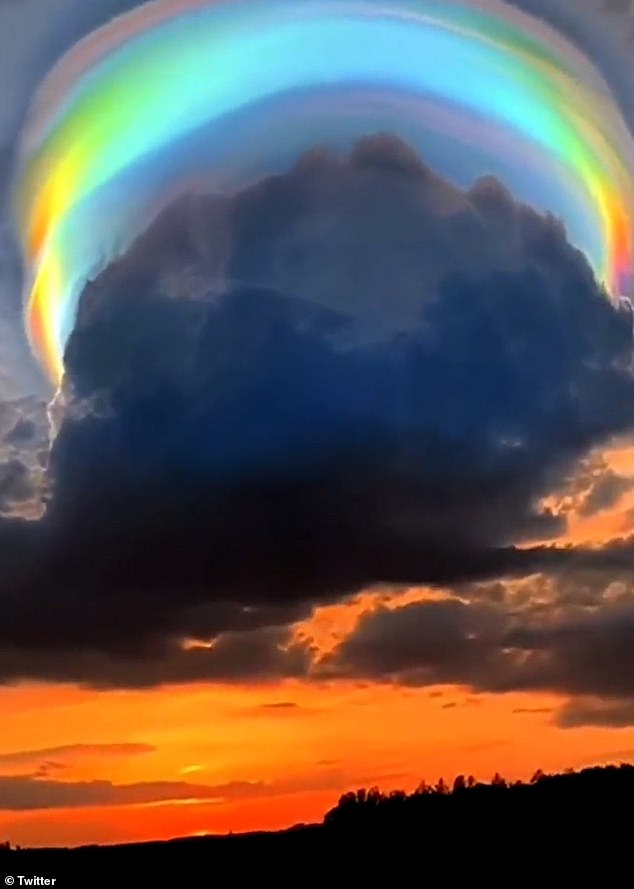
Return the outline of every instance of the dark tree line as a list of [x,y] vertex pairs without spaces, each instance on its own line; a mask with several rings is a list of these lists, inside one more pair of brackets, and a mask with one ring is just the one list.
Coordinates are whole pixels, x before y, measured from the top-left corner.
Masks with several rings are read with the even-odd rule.
[[547,774],[539,769],[528,782],[516,781],[510,782],[497,772],[489,783],[478,783],[472,776],[458,775],[450,786],[443,778],[433,785],[423,782],[410,794],[400,790],[384,793],[376,787],[349,792],[341,796],[337,805],[326,814],[324,821],[326,827],[346,831],[377,829],[381,831],[405,832],[425,824],[433,830],[441,825],[478,830],[486,824],[496,824],[500,829],[535,817],[542,820],[562,818],[566,824],[584,818],[605,823],[617,815],[623,805],[629,813],[634,796],[634,765],[623,764],[589,768],[576,772],[570,769],[558,774]]
[[[436,870],[456,881],[458,869],[464,866],[470,875],[502,876],[507,883],[522,885],[528,867],[536,864],[549,875],[553,859],[565,860],[566,867],[581,866],[587,883],[587,858],[599,855],[603,862],[624,858],[630,868],[630,814],[634,800],[634,766],[622,764],[551,775],[538,771],[529,782],[509,782],[497,773],[489,783],[480,783],[470,776],[460,775],[452,782],[422,783],[411,793],[396,791],[385,793],[374,787],[344,794],[320,824],[298,825],[285,831],[203,837],[116,846],[94,846],[72,849],[13,850],[8,843],[0,844],[0,884],[4,873],[39,873],[64,878],[64,886],[138,886],[130,875],[142,868],[151,885],[181,886],[180,875],[205,873],[205,867],[228,868],[235,874],[254,866],[260,875],[278,875],[298,861],[310,862],[311,871],[320,862],[334,873],[341,861],[376,876],[376,868],[386,863],[393,869],[424,866],[427,877]],[[606,877],[598,885],[613,885]],[[306,876],[298,871],[300,884]],[[332,885],[339,885],[339,874]]]

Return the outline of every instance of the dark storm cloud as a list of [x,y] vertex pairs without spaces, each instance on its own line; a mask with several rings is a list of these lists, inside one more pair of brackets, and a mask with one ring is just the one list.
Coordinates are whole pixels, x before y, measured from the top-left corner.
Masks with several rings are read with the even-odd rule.
[[23,463],[16,459],[10,459],[0,464],[0,499],[5,503],[18,504],[33,497],[33,486],[29,471]]
[[[557,712],[556,721],[564,727],[587,725],[624,726],[634,724],[634,654],[631,643],[634,636],[634,599],[630,594],[629,601],[604,601],[592,608],[554,604],[543,610],[532,606],[521,609],[487,603],[449,599],[441,601],[413,603],[400,608],[377,608],[362,615],[354,631],[319,665],[322,675],[390,681],[406,685],[463,684],[476,690],[490,692],[529,691],[550,692],[570,696],[570,701]],[[540,579],[535,582],[535,599],[540,587]]]
[[[519,617],[507,604],[504,583],[489,583],[458,606],[365,619],[328,665],[330,671],[420,684],[447,676],[481,689],[540,688],[574,695],[558,717],[562,725],[625,725],[633,722],[627,644],[633,540],[616,541],[601,552],[516,552],[507,545],[557,534],[565,519],[539,508],[539,498],[570,474],[583,450],[630,425],[631,384],[624,373],[626,326],[609,312],[580,257],[566,244],[561,228],[516,205],[495,183],[483,182],[467,196],[450,191],[402,150],[346,166],[313,159],[302,173],[263,184],[235,201],[196,201],[171,214],[84,298],[84,324],[71,345],[72,400],[54,453],[55,503],[45,522],[0,525],[0,679],[38,677],[122,687],[211,678],[223,681],[310,675],[314,653],[286,629],[320,602],[332,601],[373,580],[448,583],[553,568],[573,557],[574,570],[558,576],[556,600]],[[21,323],[19,262],[6,224],[0,231],[0,393],[12,403],[0,406],[0,515],[34,514],[46,491],[43,404],[16,398],[21,389],[42,391],[42,382],[29,359]],[[33,90],[53,62],[82,35],[138,3],[133,0],[0,0],[0,29],[6,36],[0,66],[0,199],[5,204],[17,133]],[[630,64],[633,5],[609,0],[514,0],[514,5],[547,19],[577,40],[607,75],[630,122],[634,121],[634,70]],[[574,508],[589,514],[612,505],[627,484],[604,468],[575,481]],[[214,647],[182,649],[181,638],[212,639]]]
[[[273,627],[264,627],[257,630],[218,633],[210,643],[182,643],[183,632],[178,622],[178,605],[165,609],[167,615],[176,615],[174,624],[160,629],[138,626],[136,632],[125,631],[119,641],[115,625],[107,633],[97,634],[93,626],[86,628],[83,639],[61,640],[45,637],[43,623],[31,616],[31,623],[39,625],[40,636],[29,646],[11,644],[0,647],[0,677],[45,677],[52,681],[77,683],[100,689],[126,687],[144,688],[169,683],[208,681],[226,683],[255,681],[265,683],[282,679],[307,677],[312,659],[312,649],[305,643],[293,641],[289,630]],[[124,619],[124,608],[119,604],[119,618]],[[58,624],[59,620],[47,611],[48,616]],[[179,593],[176,587],[172,592],[175,597]],[[147,624],[154,621],[150,613]]]
[[[387,136],[365,140],[345,159],[314,151],[290,171],[231,198],[191,197],[168,210],[128,253],[85,290],[66,356],[67,375],[60,429],[51,457],[52,501],[44,522],[5,524],[0,544],[6,560],[0,584],[0,677],[35,676],[117,685],[143,685],[208,678],[221,680],[306,675],[312,652],[286,629],[322,602],[336,601],[375,581],[444,584],[548,569],[563,557],[545,548],[518,550],[511,545],[558,534],[563,521],[538,505],[587,449],[633,424],[630,318],[613,312],[582,255],[569,246],[562,225],[514,202],[499,184],[486,178],[463,194],[435,176],[407,147]],[[183,638],[212,640],[208,648],[181,646]]]
[[626,602],[606,602],[596,609],[566,612],[549,622],[538,622],[524,626],[520,624],[510,627],[506,643],[516,653],[517,662],[505,678],[501,677],[498,681],[511,687],[543,688],[575,694],[592,694],[609,697],[634,695],[634,654],[631,643],[634,633],[634,601]]
[[353,632],[321,663],[323,675],[341,675],[399,681],[407,685],[470,684],[479,687],[478,677],[486,671],[504,647],[509,628],[507,616],[502,609],[487,604],[467,603],[454,599],[413,603],[397,608],[380,607],[362,614]]

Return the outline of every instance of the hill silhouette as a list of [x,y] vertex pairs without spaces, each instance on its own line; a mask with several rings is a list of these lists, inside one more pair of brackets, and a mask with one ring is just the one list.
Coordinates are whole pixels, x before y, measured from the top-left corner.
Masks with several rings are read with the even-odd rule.
[[[547,775],[539,769],[529,782],[507,781],[497,773],[490,783],[480,783],[470,776],[458,775],[450,785],[441,778],[434,786],[423,782],[411,793],[396,791],[385,793],[375,787],[344,793],[319,824],[299,824],[287,830],[189,838],[113,846],[86,846],[75,848],[25,849],[13,848],[9,842],[0,843],[0,885],[6,875],[14,876],[14,885],[98,886],[107,885],[129,886],[198,885],[186,875],[209,874],[211,869],[229,867],[234,877],[245,869],[257,868],[263,878],[298,860],[328,866],[346,860],[364,868],[383,859],[417,862],[423,847],[426,855],[459,855],[451,866],[456,868],[465,857],[495,847],[500,855],[520,847],[534,865],[541,857],[551,863],[553,853],[568,856],[574,852],[569,864],[579,863],[579,855],[622,848],[619,839],[629,827],[629,815],[634,797],[634,764],[620,764]],[[54,884],[23,882],[34,876],[57,879]],[[201,880],[203,886],[216,881]]]

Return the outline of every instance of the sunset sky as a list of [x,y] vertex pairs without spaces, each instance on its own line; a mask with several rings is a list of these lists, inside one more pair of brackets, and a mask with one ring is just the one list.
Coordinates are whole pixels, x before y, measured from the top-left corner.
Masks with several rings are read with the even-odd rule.
[[[283,827],[302,821],[320,820],[344,790],[376,784],[383,789],[413,789],[423,779],[429,783],[464,772],[488,781],[497,770],[510,778],[529,778],[539,767],[546,771],[634,759],[634,728],[631,708],[618,701],[606,713],[597,700],[543,692],[481,693],[467,686],[435,685],[418,688],[372,681],[307,683],[292,681],[178,685],[149,690],[96,691],[69,685],[26,682],[9,685],[1,692],[4,729],[0,751],[3,797],[15,799],[15,810],[1,813],[2,834],[23,845],[129,841],[194,834]],[[390,594],[362,595],[356,603],[319,609],[311,621],[299,625],[296,632],[313,636],[327,649],[339,636],[349,633],[361,613],[389,601],[389,607],[430,597],[432,592],[414,588]],[[614,506],[574,522],[577,533],[598,542],[627,532],[634,500],[634,490],[626,491]],[[73,784],[65,803],[58,803],[55,787],[40,809],[31,805],[30,779]],[[634,453],[619,447],[609,461],[625,478],[634,476]],[[23,780],[23,789],[4,782],[13,777]]]
[[[320,819],[344,791],[363,786],[407,789],[464,774],[528,779],[533,773],[634,759],[634,381],[631,370],[631,315],[610,305],[567,232],[493,179],[475,186],[423,162],[392,136],[367,140],[342,160],[315,155],[222,201],[206,196],[170,206],[148,229],[143,225],[84,295],[63,356],[64,381],[53,408],[49,361],[22,317],[25,280],[13,210],[18,140],[37,86],[61,55],[114,16],[142,5],[138,0],[0,0],[0,392],[0,839],[27,846],[123,842],[209,833],[279,828]],[[547,22],[582,50],[606,79],[618,114],[634,130],[634,4],[624,0],[515,0],[508,4]],[[437,296],[421,334],[413,321],[420,282]],[[372,338],[392,324],[398,333],[388,347]],[[392,413],[400,397],[415,434]],[[381,286],[394,296],[389,312],[380,305]],[[302,295],[302,310],[288,306],[290,292]],[[427,392],[421,414],[415,395],[417,385]],[[419,227],[433,250],[414,241]],[[356,410],[366,397],[376,411]],[[407,461],[423,457],[423,472]]]

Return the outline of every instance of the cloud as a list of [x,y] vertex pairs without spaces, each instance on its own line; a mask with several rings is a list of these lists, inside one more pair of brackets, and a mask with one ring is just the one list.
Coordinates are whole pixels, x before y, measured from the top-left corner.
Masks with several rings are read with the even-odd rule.
[[304,677],[308,672],[312,657],[310,647],[305,643],[294,641],[290,629],[264,626],[255,630],[238,632],[219,632],[211,641],[191,642],[181,640],[178,626],[167,626],[159,633],[155,628],[150,635],[140,621],[136,645],[133,634],[127,634],[116,650],[116,633],[112,633],[107,641],[109,650],[91,650],[86,643],[55,640],[24,647],[13,645],[0,648],[0,676],[44,676],[53,681],[78,683],[96,688],[133,687],[138,688],[157,686],[166,683],[196,682],[205,680],[225,683],[255,681],[264,683],[287,678]]
[[[134,0],[26,0],[0,3],[1,31],[12,35],[0,62],[3,101],[0,105],[0,355],[0,557],[0,679],[43,678],[117,688],[206,679],[223,682],[332,674],[418,683],[453,681],[488,690],[542,689],[572,696],[555,717],[561,725],[632,725],[632,667],[624,638],[631,629],[630,583],[634,540],[623,539],[593,552],[514,548],[561,533],[570,508],[585,516],[612,507],[630,483],[594,459],[580,470],[579,458],[610,435],[631,428],[628,324],[609,310],[582,258],[567,243],[560,225],[516,204],[498,183],[486,179],[464,194],[442,182],[404,147],[388,140],[368,141],[346,161],[316,152],[293,171],[232,198],[195,197],[174,207],[83,295],[81,323],[68,348],[69,379],[62,426],[48,474],[44,384],[28,353],[21,324],[21,269],[6,221],[6,199],[17,133],[35,87],[54,60],[78,38],[117,13],[140,4]],[[452,585],[463,598],[420,610],[370,613],[324,665],[308,642],[297,642],[291,628],[324,602],[337,601],[375,581]],[[604,70],[632,123],[634,78],[623,49],[632,36],[632,5],[623,2],[516,0],[514,4],[551,21],[578,41]],[[518,612],[505,583],[474,584],[478,579],[530,574],[557,571],[554,596],[551,577],[543,575]],[[54,773],[75,748],[32,752],[43,774]],[[540,501],[568,478],[565,508],[550,510]],[[53,500],[45,520],[22,523],[17,516],[36,519],[54,483]]]
[[[555,718],[563,725],[632,725],[632,666],[625,639],[632,628],[630,589],[634,540],[622,539],[596,551],[517,550],[513,545],[556,536],[565,527],[566,509],[549,511],[539,499],[573,476],[568,506],[587,516],[612,506],[630,483],[596,463],[579,472],[579,457],[613,433],[631,428],[631,382],[624,370],[631,346],[626,322],[609,311],[582,258],[567,244],[561,227],[516,204],[497,183],[485,179],[467,194],[448,187],[406,150],[387,141],[368,143],[345,162],[317,153],[293,172],[226,201],[201,197],[172,208],[82,299],[82,323],[69,348],[69,384],[63,424],[47,476],[43,383],[27,351],[21,324],[20,266],[6,221],[0,230],[0,511],[0,615],[0,679],[41,678],[122,687],[197,680],[240,681],[331,673],[420,684],[455,680],[483,690],[541,689],[572,696]],[[5,203],[17,132],[33,90],[53,61],[81,35],[138,2],[131,0],[7,0],[0,4],[1,31],[12,35],[0,62],[0,143],[0,196]],[[463,597],[436,609],[367,614],[326,665],[289,629],[323,602],[336,601],[377,580],[453,584]],[[632,5],[614,0],[515,0],[515,5],[551,21],[578,41],[605,71],[630,121],[634,123],[634,77],[625,44],[632,39]],[[526,594],[534,602],[519,613],[504,582],[475,586],[473,580],[556,570],[555,597],[545,574]],[[16,516],[36,517],[53,481],[54,499],[46,519],[23,524]],[[66,755],[42,754],[48,773]]]
[[[148,0],[93,0],[89,3],[77,0],[5,0],[0,5],[0,22],[2,33],[11,34],[11,41],[6,41],[0,65],[0,83],[6,85],[0,96],[0,144],[11,145],[23,118],[27,105],[36,88],[55,61],[82,37],[118,14],[140,6]],[[631,38],[634,14],[629,0],[579,0],[574,4],[561,0],[510,0],[511,5],[551,22],[563,32],[580,42],[595,62],[617,80],[617,86],[632,74],[628,69],[627,41]],[[606,49],[607,38],[611,41],[611,58]]]
[[188,800],[223,802],[229,800],[246,799],[274,794],[274,789],[262,782],[236,781],[214,786],[174,781],[142,782],[120,785],[104,780],[80,782],[58,781],[22,776],[0,776],[0,809],[7,811],[27,811],[32,810],[137,805]]
[[325,675],[342,675],[396,681],[412,685],[467,684],[480,687],[477,680],[504,645],[507,629],[505,615],[499,608],[486,604],[468,604],[456,599],[410,603],[399,608],[380,607],[366,612],[360,618],[355,629],[321,664]]
[[294,702],[288,701],[281,701],[277,702],[265,703],[261,705],[261,708],[265,710],[274,710],[285,711],[296,710],[300,709],[300,705]]
[[609,509],[617,503],[621,496],[632,488],[632,480],[608,470],[597,479],[588,493],[580,510],[582,515],[589,515]]
[[463,193],[437,177],[408,147],[386,135],[363,140],[347,158],[314,151],[288,172],[231,197],[189,196],[165,212],[125,255],[86,289],[66,355],[67,375],[48,475],[52,487],[48,512],[42,522],[5,522],[1,529],[0,677],[41,677],[106,685],[146,685],[169,681],[246,679],[306,675],[313,655],[308,645],[294,641],[289,628],[323,602],[337,601],[375,582],[448,584],[481,578],[530,573],[558,563],[561,553],[513,546],[560,533],[563,520],[539,503],[587,450],[633,424],[630,319],[612,310],[582,255],[568,244],[561,224],[517,203],[495,180],[484,179]]
[[[622,699],[607,699],[582,697],[573,699],[560,709],[557,718],[558,724],[564,728],[573,728],[591,726],[618,728],[628,728],[634,725],[634,694],[630,698]],[[632,757],[633,751],[616,751],[611,755],[615,757],[619,754],[626,758]]]
[[[634,724],[634,657],[630,643],[634,626],[634,597],[613,598],[597,596],[594,604],[581,606],[563,600],[539,603],[539,591],[544,579],[536,578],[533,598],[522,609],[506,603],[448,598],[444,600],[412,603],[399,608],[378,607],[362,614],[354,631],[330,654],[322,660],[320,669],[325,676],[395,682],[405,685],[461,684],[482,692],[550,692],[571,697],[556,714],[556,722],[563,727],[586,725],[623,726]],[[513,712],[546,712],[522,709]]]
[[[12,35],[10,40],[5,40],[0,65],[0,148],[0,302],[0,397],[16,397],[25,393],[48,394],[47,382],[30,355],[22,327],[21,304],[21,271],[15,240],[8,229],[8,211],[7,196],[13,165],[17,137],[33,94],[54,63],[80,39],[118,14],[142,5],[141,0],[26,0],[4,0],[0,5],[0,33]],[[574,4],[566,0],[512,0],[512,4],[551,23],[580,44],[608,78],[634,129],[634,75],[630,61],[634,25],[631,12],[618,0],[578,0]]]
[[402,778],[405,773],[376,774],[352,773],[343,768],[335,761],[321,763],[322,767],[317,771],[268,782],[237,780],[216,785],[203,784],[184,781],[152,781],[127,784],[116,784],[106,780],[84,781],[60,781],[30,776],[0,776],[0,811],[20,812],[49,809],[54,810],[98,807],[133,806],[190,802],[202,804],[216,804],[263,798],[269,798],[311,791],[340,790],[342,786],[364,786]]
[[631,478],[619,474],[609,467],[605,457],[600,451],[589,455],[586,459],[579,461],[560,491],[556,492],[551,499],[555,501],[554,509],[558,514],[588,517],[616,506],[621,497],[632,490],[633,483]]
[[[241,708],[234,713],[238,716],[255,717],[270,719],[293,719],[310,717],[324,711],[323,709],[310,706],[301,705],[293,701],[282,700],[262,703],[251,707]],[[308,679],[314,654],[311,650],[303,665],[303,671],[300,677],[304,680]]]
[[521,707],[519,708],[514,708],[512,712],[516,715],[538,715],[549,714],[553,712],[553,708],[549,707]]
[[13,752],[0,754],[0,772],[19,767],[34,765],[60,766],[90,757],[106,758],[135,756],[154,752],[156,748],[152,745],[139,743],[103,743],[99,744],[77,744]]
[[47,493],[46,465],[48,457],[49,444],[45,402],[33,395],[8,401],[0,402],[0,516],[10,517],[19,516],[36,518],[42,514]]

